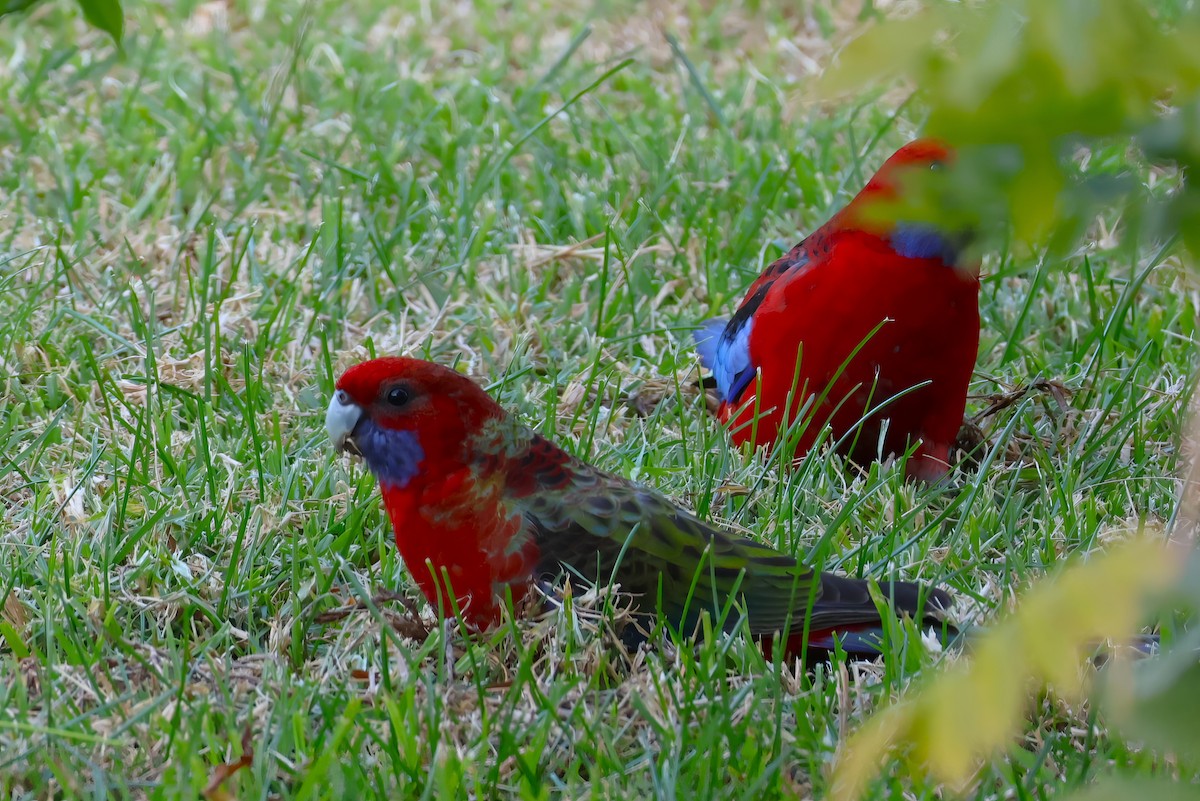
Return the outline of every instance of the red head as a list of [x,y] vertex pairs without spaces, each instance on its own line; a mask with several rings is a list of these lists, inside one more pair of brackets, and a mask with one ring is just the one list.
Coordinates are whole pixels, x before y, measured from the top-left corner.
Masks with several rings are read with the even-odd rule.
[[366,361],[347,370],[337,382],[337,390],[327,411],[326,428],[337,447],[360,453],[382,484],[404,486],[433,463],[461,459],[468,438],[479,430],[485,419],[504,416],[504,411],[474,382],[449,368],[417,359],[390,357]]
[[955,155],[953,149],[942,141],[930,138],[925,138],[912,141],[900,148],[882,165],[859,195],[893,198],[898,196],[903,188],[905,177],[919,172],[939,169],[952,163]]
[[885,237],[894,251],[907,258],[920,259],[936,258],[950,265],[957,264],[960,252],[970,239],[970,231],[948,229],[939,220],[938,209],[928,207],[929,196],[920,194],[929,185],[921,186],[922,177],[951,164],[956,155],[949,145],[934,139],[917,139],[902,147],[887,160],[850,204],[833,218],[830,224],[836,229],[862,231]]

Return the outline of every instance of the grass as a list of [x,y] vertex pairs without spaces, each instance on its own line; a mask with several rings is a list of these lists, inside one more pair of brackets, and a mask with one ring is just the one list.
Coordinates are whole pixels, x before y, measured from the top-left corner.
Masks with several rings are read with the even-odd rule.
[[[572,451],[830,570],[924,578],[952,589],[967,620],[985,621],[1023,586],[1066,558],[1175,511],[1178,423],[1194,380],[1196,283],[1169,252],[1108,236],[1062,262],[999,250],[984,263],[983,337],[971,411],[1041,378],[1066,390],[1030,393],[985,419],[995,456],[985,471],[959,476],[956,493],[907,486],[892,467],[856,473],[835,457],[815,453],[792,473],[732,450],[698,398],[688,332],[699,319],[728,312],[760,269],[847,200],[888,152],[919,130],[919,112],[876,97],[837,107],[812,102],[810,77],[856,24],[855,13],[825,3],[744,9],[733,2],[576,5],[317,3],[270,0],[235,6],[215,2],[133,5],[123,58],[59,2],[4,21],[0,129],[0,498],[0,791],[15,798],[676,797],[767,798],[822,795],[839,741],[930,658],[907,652],[880,666],[838,666],[813,673],[770,663],[738,636],[626,656],[583,602],[578,610],[472,637],[436,629],[424,640],[396,629],[404,606],[374,597],[386,589],[418,596],[395,552],[371,477],[332,455],[321,419],[336,374],[371,354],[410,353],[452,364],[489,381],[501,402]],[[1151,772],[1153,757],[1107,733],[1091,713],[1046,701],[1006,758],[984,769],[970,798],[1041,797],[1109,769]],[[888,770],[880,797],[940,798],[939,787]],[[1121,169],[1124,152],[1095,153],[1088,170]]]

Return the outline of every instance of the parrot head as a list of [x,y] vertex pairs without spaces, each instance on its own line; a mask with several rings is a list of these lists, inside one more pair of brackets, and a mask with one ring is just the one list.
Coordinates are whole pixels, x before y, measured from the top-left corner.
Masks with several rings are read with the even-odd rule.
[[954,150],[947,144],[934,138],[922,138],[910,142],[899,149],[883,163],[858,197],[893,198],[899,197],[903,192],[905,182],[909,177],[922,171],[937,171],[952,164],[955,157]]
[[340,378],[326,414],[326,428],[337,449],[360,455],[382,484],[404,488],[418,475],[457,462],[461,465],[469,439],[488,418],[504,416],[501,408],[474,382],[451,369],[420,360],[390,356],[367,361],[350,368]]
[[937,139],[925,138],[912,141],[895,152],[879,169],[869,182],[841,214],[852,226],[884,233],[897,253],[907,258],[939,258],[947,264],[956,264],[960,253],[973,239],[972,231],[948,229],[944,222],[936,223],[929,220],[930,210],[926,209],[924,214],[913,212],[926,204],[919,193],[930,189],[926,176],[950,167],[955,159],[955,151],[947,144]]

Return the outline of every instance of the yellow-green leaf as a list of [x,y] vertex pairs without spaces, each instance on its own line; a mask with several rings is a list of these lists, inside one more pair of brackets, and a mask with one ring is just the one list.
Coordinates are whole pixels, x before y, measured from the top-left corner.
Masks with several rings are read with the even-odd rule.
[[937,779],[959,788],[971,779],[981,759],[1007,744],[1018,728],[1032,688],[1049,683],[1059,693],[1075,699],[1088,687],[1081,660],[1100,640],[1124,640],[1133,635],[1151,597],[1173,583],[1187,559],[1154,537],[1139,537],[1091,557],[1042,582],[1029,591],[1014,614],[977,637],[973,653],[948,669],[933,675],[906,700],[876,716],[851,738],[835,768],[831,799],[855,800],[884,764],[885,751],[902,744],[911,746],[913,756]]

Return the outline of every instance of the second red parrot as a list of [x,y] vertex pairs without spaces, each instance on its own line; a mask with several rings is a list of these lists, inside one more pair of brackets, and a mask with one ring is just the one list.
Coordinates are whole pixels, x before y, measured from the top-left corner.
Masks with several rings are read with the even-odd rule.
[[944,231],[926,222],[889,218],[877,209],[902,198],[909,175],[950,165],[954,154],[946,144],[929,139],[913,141],[891,156],[853,201],[758,276],[732,318],[708,321],[695,335],[701,362],[712,371],[722,402],[718,415],[729,425],[734,442],[772,446],[787,432],[794,432],[797,458],[809,451],[826,424],[838,449],[860,463],[913,450],[905,468],[908,477],[933,481],[947,473],[951,448],[962,423],[969,381],[976,361],[979,339],[978,264],[961,264],[962,232]]

